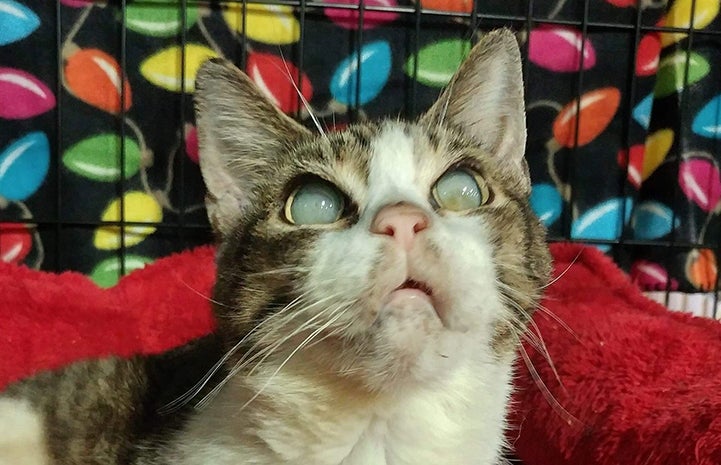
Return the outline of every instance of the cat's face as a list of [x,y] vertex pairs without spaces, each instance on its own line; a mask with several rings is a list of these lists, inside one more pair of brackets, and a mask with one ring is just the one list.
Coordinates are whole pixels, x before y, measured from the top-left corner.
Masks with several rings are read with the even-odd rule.
[[354,125],[339,133],[312,134],[276,111],[249,80],[227,62],[214,61],[203,66],[197,80],[198,123],[201,145],[201,166],[209,191],[209,215],[220,237],[216,312],[229,349],[245,338],[232,358],[234,362],[248,361],[244,372],[263,362],[277,368],[291,357],[329,374],[357,380],[373,391],[410,381],[432,382],[470,358],[483,363],[508,362],[549,271],[543,231],[528,205],[529,181],[523,156],[525,133],[517,46],[510,32],[490,34],[473,52],[435,106],[416,122],[387,121]]

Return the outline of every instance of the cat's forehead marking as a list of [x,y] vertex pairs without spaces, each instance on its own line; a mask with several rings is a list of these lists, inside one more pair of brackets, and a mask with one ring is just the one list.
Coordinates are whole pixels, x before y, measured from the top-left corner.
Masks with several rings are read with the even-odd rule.
[[369,166],[368,187],[369,194],[368,206],[372,211],[386,204],[401,201],[407,201],[420,203],[425,201],[425,197],[420,193],[418,185],[418,164],[414,141],[409,132],[402,123],[388,122],[380,130],[377,136],[372,140]]

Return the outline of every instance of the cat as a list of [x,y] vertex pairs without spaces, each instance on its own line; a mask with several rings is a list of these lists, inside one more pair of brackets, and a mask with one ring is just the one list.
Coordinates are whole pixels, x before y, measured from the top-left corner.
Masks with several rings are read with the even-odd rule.
[[[503,29],[484,34],[432,107],[415,121],[395,119],[357,123],[337,132],[312,132],[282,113],[250,79],[225,59],[209,59],[197,73],[195,96],[201,170],[207,189],[206,203],[210,222],[218,237],[217,278],[212,299],[219,329],[213,336],[161,356],[82,361],[58,371],[41,373],[8,388],[0,399],[0,465],[227,465],[493,465],[501,462],[517,344],[548,280],[550,260],[543,229],[529,206],[530,180],[524,155],[526,133],[520,51],[513,32]],[[216,375],[189,393],[197,395],[180,410],[158,414],[161,397],[173,397],[195,381],[191,365]]]

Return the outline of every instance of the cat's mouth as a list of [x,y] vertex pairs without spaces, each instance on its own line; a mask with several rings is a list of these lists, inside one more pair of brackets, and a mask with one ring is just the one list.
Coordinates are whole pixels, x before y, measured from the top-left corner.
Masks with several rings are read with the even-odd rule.
[[396,290],[409,289],[415,289],[420,291],[424,293],[429,296],[433,296],[433,292],[431,287],[425,283],[411,279],[407,279],[406,281],[399,286]]
[[393,307],[405,309],[432,309],[439,318],[443,321],[443,311],[438,306],[438,297],[431,286],[426,282],[421,281],[411,278],[407,278],[403,283],[390,292],[386,299],[385,303]]

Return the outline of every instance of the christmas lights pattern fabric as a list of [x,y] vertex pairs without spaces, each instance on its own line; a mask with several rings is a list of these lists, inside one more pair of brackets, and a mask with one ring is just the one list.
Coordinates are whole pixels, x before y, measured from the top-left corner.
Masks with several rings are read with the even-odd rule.
[[[508,24],[520,31],[527,60],[528,155],[533,181],[532,205],[555,238],[589,239],[613,256],[645,289],[711,290],[716,285],[721,203],[720,152],[721,128],[721,36],[705,33],[721,30],[718,0],[602,0],[587,2],[535,1],[530,12],[522,2],[478,1],[479,11],[508,21],[472,23],[461,16],[476,11],[470,0],[418,0],[429,13],[415,15],[415,4],[399,0],[364,0],[362,16],[353,7],[357,0],[328,0],[325,7],[300,10],[287,6],[247,3],[221,6],[187,1],[149,0],[130,2],[123,12],[117,5],[81,0],[0,0],[0,260],[49,270],[70,269],[84,272],[103,287],[112,286],[120,276],[171,252],[210,240],[203,210],[203,187],[197,166],[198,154],[192,110],[193,75],[206,57],[224,56],[239,64],[282,110],[312,125],[309,107],[329,131],[357,118],[419,114],[446,84],[470,47],[474,31]],[[652,26],[687,28],[693,23],[692,33],[659,33]],[[643,240],[691,244],[677,248],[642,245]],[[611,246],[605,242],[630,239],[636,243]]]

